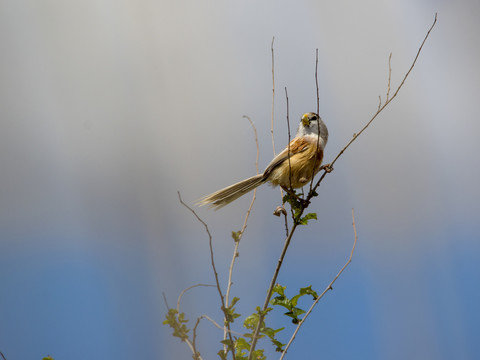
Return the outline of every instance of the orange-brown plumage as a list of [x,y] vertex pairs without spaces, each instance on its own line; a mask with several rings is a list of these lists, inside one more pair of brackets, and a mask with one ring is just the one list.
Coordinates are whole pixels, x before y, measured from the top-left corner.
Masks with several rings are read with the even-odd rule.
[[[323,159],[323,148],[317,145],[317,139],[309,136],[307,137],[294,138],[290,143],[290,159],[287,157],[288,147],[281,153],[277,156],[282,160],[276,164],[274,168],[270,170],[271,174],[269,178],[270,183],[274,186],[280,185],[284,188],[298,188],[303,186],[310,181],[319,170]],[[265,172],[269,170],[269,166]]]

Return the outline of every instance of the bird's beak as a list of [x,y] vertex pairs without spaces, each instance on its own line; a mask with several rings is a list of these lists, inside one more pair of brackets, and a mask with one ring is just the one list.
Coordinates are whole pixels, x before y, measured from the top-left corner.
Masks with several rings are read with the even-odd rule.
[[306,127],[310,125],[310,121],[308,116],[309,115],[305,114],[303,115],[301,120],[304,127]]

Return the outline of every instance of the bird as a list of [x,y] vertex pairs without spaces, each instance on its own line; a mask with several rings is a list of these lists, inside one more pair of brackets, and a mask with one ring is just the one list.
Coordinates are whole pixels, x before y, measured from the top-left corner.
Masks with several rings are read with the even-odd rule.
[[291,189],[303,187],[320,171],[324,153],[324,149],[328,140],[328,129],[318,114],[311,112],[306,112],[301,118],[296,135],[289,143],[285,149],[273,158],[262,174],[258,174],[217,191],[198,200],[196,205],[201,206],[208,205],[217,210],[229,204],[235,200],[253,190],[264,183],[269,183],[273,186],[280,186],[289,193]]

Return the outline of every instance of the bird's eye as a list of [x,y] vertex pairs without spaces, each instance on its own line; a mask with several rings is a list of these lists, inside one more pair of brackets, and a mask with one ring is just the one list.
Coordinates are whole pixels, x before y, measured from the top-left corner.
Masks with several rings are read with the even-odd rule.
[[313,115],[311,119],[313,120],[317,120],[319,118],[315,115]]

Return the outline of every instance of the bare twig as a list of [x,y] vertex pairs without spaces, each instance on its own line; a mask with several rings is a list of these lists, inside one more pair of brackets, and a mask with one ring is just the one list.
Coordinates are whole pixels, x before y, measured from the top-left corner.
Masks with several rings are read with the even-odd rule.
[[388,67],[389,71],[388,74],[388,81],[386,97],[386,101],[390,100],[389,99],[390,90],[391,86],[391,63],[392,53],[390,53],[388,63]]
[[287,352],[287,351],[294,340],[300,328],[306,320],[315,307],[322,298],[329,290],[333,290],[333,285],[343,272],[346,268],[351,262],[356,245],[357,241],[357,232],[355,222],[354,213],[354,209],[352,209],[352,224],[354,232],[354,242],[351,250],[350,255],[347,261],[330,283],[321,294],[317,297],[308,310],[302,320],[298,323],[296,328],[294,332],[282,353],[280,360],[282,360]]
[[[275,143],[274,138],[274,113],[275,91],[275,73],[274,52],[274,36],[272,39],[271,48],[272,62],[271,60],[272,68],[272,101],[271,122],[271,133],[272,141],[273,157],[277,156],[276,155]],[[280,188],[281,199],[283,199],[283,190],[284,189]]]
[[7,360],[6,359],[3,353],[1,351],[0,354],[3,360]]
[[[355,140],[365,131],[376,118],[389,104],[398,94],[400,90],[403,86],[410,73],[414,67],[426,41],[428,38],[431,31],[434,27],[437,21],[437,14],[435,14],[434,22],[429,29],[421,44],[413,61],[409,69],[404,76],[400,84],[394,93],[391,98],[386,99],[385,103],[380,106],[381,100],[380,101],[379,107],[376,112],[363,128],[359,132],[354,134],[352,138],[346,145],[337,155],[334,159],[330,164],[331,167]],[[325,170],[317,182],[313,190],[314,192],[321,182],[328,172]],[[307,200],[309,200],[312,196],[308,195]],[[390,87],[390,80],[388,83],[388,87]],[[387,94],[389,94],[389,89],[387,89]]]
[[[254,204],[256,197],[256,193],[257,189],[254,189],[252,199],[249,207],[247,211],[245,216],[243,225],[240,231],[238,236],[235,241],[235,245],[233,255],[230,266],[226,293],[225,298],[225,302],[227,307],[229,307],[230,301],[229,297],[232,284],[233,284],[232,280],[233,272],[235,261],[238,256],[238,250],[241,238],[242,238],[247,226],[248,219]],[[243,117],[247,119],[250,123],[254,131],[254,135],[255,139],[257,153],[256,154],[256,160],[255,162],[257,175],[259,172],[258,162],[259,158],[259,147],[257,131],[255,126],[253,122],[250,117],[244,115]],[[224,326],[224,341],[227,335],[228,329]]]
[[[191,344],[193,348],[193,356],[194,360],[200,360],[202,359],[196,348],[197,327],[202,319],[205,319],[209,321],[216,327],[219,329],[224,330],[224,328],[207,315],[202,315],[197,318],[197,319],[196,323],[193,329],[193,335],[192,339]],[[238,336],[241,336],[242,334],[237,332],[231,331],[229,332]]]
[[180,203],[185,207],[192,212],[192,213],[196,218],[204,227],[207,234],[209,238],[209,242],[210,254],[212,269],[213,269],[216,282],[217,289],[221,298],[222,306],[224,306],[224,298],[219,282],[218,275],[215,264],[214,259],[212,240],[212,236],[210,232],[207,224],[198,216],[194,210],[185,203],[183,201],[181,197],[180,192],[178,192],[178,195]]
[[[193,288],[202,286],[205,287],[215,287],[215,285],[205,284],[196,284],[189,287],[188,287],[181,292],[177,300],[177,308],[176,308],[179,313],[180,311],[180,303],[181,299],[184,294],[184,293]],[[164,299],[165,301],[166,303],[166,299]],[[168,308],[168,305],[167,306]]]
[[[219,329],[223,330],[225,328],[219,324],[214,320],[208,316],[206,315],[202,315],[196,320],[201,319],[205,319],[209,321],[216,327]],[[244,335],[243,334],[232,330],[231,333],[240,336]]]
[[163,297],[167,310],[170,310],[169,303],[168,305],[167,299],[165,293],[166,292],[162,292]]
[[[227,316],[224,296],[220,286],[218,275],[215,264],[214,259],[213,247],[212,242],[212,236],[210,232],[207,224],[198,216],[194,210],[185,203],[183,201],[181,197],[180,192],[178,192],[178,195],[180,203],[189,210],[204,227],[207,234],[209,238],[209,243],[211,263],[215,278],[217,288],[221,302],[221,308],[224,313],[225,319]],[[228,329],[228,333],[231,343],[233,343],[233,339],[230,333],[230,326],[229,322],[224,323]],[[233,360],[236,360],[234,349],[231,350]]]
[[283,249],[279,259],[276,266],[275,271],[267,291],[267,295],[259,317],[257,326],[253,335],[251,347],[250,349],[249,360],[253,360],[253,352],[256,346],[259,336],[261,324],[263,323],[265,316],[265,312],[268,307],[278,275],[291,240],[296,228],[298,225],[298,223],[294,221],[292,228],[285,241]]
[[196,348],[195,342],[196,338],[196,328],[198,324],[198,319],[197,322],[194,328],[194,330],[193,341],[188,338],[190,337],[182,338],[183,343],[184,341],[193,353],[193,358],[196,360],[202,360],[202,358]]
[[275,40],[274,36],[272,39],[271,46],[271,53],[272,73],[272,103],[271,124],[271,133],[272,141],[273,155],[275,156],[276,154],[274,138],[274,109],[275,89],[275,73],[274,68],[275,70],[274,63],[274,38]]
[[286,105],[286,115],[288,134],[288,146],[287,144],[288,150],[288,154],[287,152],[289,167],[289,188],[292,189],[292,181],[291,166],[291,162],[290,158],[291,158],[290,148],[291,134],[290,130],[289,111],[289,100],[288,96],[287,87],[285,87]]
[[316,50],[315,73],[315,79],[316,87],[317,105],[317,109],[316,113],[318,116],[319,112],[319,92],[318,75],[318,47]]
[[[208,316],[206,315],[202,315],[197,318],[197,319],[196,323],[193,329],[193,335],[191,343],[192,348],[193,348],[192,352],[194,353],[194,359],[198,360],[202,359],[200,355],[196,350],[196,344],[197,328],[199,324],[202,319],[205,319],[212,323],[215,327],[221,330],[222,330],[226,329],[220,325],[214,320]],[[239,336],[242,336],[243,334],[238,332],[232,331],[230,329],[229,333]]]
[[198,317],[195,325],[193,329],[192,343],[193,351],[193,359],[196,360],[200,360],[200,355],[197,351],[196,346],[197,328],[202,318],[203,317]]
[[285,224],[286,237],[288,237],[289,231],[288,222],[287,213],[285,209],[284,210],[283,212]]
[[[317,110],[316,114],[319,116],[319,95],[318,74],[318,47],[316,50],[315,72],[316,93],[317,99]],[[316,169],[317,161],[317,156],[315,156],[314,159],[314,163],[312,168],[312,172],[310,184],[310,188],[309,192],[311,192],[313,187],[315,173]],[[318,126],[317,133],[317,142],[316,146],[317,146],[316,150],[318,151],[320,140],[320,126]]]
[[259,168],[258,164],[259,156],[259,146],[257,130],[253,122],[250,117],[249,117],[245,115],[243,117],[247,119],[250,123],[253,129],[254,133],[255,142],[256,146],[256,160],[255,162],[257,175],[259,172]]

